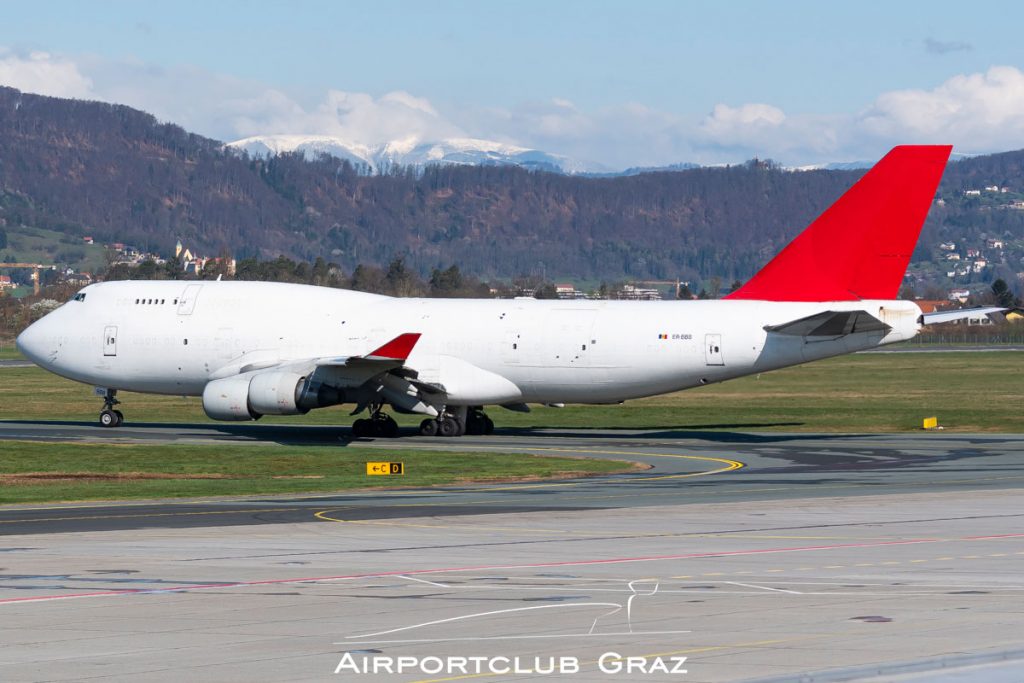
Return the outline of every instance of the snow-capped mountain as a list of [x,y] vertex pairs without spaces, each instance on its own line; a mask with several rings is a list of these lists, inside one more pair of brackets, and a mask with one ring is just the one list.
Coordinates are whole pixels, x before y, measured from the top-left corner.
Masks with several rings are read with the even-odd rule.
[[376,168],[373,160],[376,151],[373,147],[347,141],[329,136],[297,135],[267,135],[247,138],[228,143],[228,147],[246,151],[253,156],[264,157],[293,152],[301,152],[306,158],[311,160],[325,154],[349,161],[355,165],[365,165]]
[[325,153],[375,172],[393,165],[421,167],[434,164],[493,165],[513,165],[534,169],[571,174],[608,170],[597,164],[588,164],[538,150],[488,140],[469,138],[452,138],[436,141],[426,141],[413,137],[372,145],[354,142],[337,137],[321,135],[260,135],[228,143],[228,147],[243,150],[254,156],[269,156],[283,153],[300,152],[308,159],[314,159]]

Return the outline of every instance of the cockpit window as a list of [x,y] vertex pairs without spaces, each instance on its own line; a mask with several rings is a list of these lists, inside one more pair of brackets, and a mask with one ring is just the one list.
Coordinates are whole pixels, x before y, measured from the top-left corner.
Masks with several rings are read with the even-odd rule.
[[74,296],[72,300],[80,302],[85,300],[87,294],[83,292],[79,292]]

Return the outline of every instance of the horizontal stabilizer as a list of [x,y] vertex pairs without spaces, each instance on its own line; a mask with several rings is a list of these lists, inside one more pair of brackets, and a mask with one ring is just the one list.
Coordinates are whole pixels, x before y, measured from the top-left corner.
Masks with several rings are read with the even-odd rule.
[[893,328],[863,310],[854,311],[827,311],[778,325],[770,325],[763,327],[766,331],[778,334],[805,337],[839,337],[855,333],[872,332],[887,332]]
[[1009,309],[998,307],[978,307],[980,308],[950,310],[946,311],[938,311],[931,313],[926,313],[921,316],[921,323],[925,325],[948,322],[971,318],[977,318],[1003,312]]

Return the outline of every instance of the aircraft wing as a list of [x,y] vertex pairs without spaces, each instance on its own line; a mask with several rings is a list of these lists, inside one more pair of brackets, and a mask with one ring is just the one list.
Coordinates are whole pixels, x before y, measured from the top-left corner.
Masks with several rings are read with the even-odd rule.
[[807,337],[839,337],[855,333],[868,332],[887,332],[893,328],[862,309],[853,311],[826,311],[795,320],[780,324],[763,326],[766,331],[784,335]]
[[373,376],[402,368],[420,337],[420,333],[404,333],[367,354],[354,356],[340,356],[282,360],[274,358],[260,358],[258,352],[223,367],[211,374],[210,379],[218,379],[239,374],[251,373],[268,370],[284,370],[307,374],[315,372],[330,376],[338,385],[351,387],[360,385]]
[[927,325],[937,323],[949,322],[969,318],[975,318],[1003,312],[1009,309],[998,307],[977,307],[979,308],[950,310],[946,311],[938,311],[931,313],[926,313],[921,316],[921,324]]
[[315,359],[317,366],[340,367],[351,367],[355,366],[372,367],[379,367],[383,372],[387,365],[393,368],[401,367],[408,358],[420,337],[420,333],[404,333],[369,353],[361,356],[333,357]]

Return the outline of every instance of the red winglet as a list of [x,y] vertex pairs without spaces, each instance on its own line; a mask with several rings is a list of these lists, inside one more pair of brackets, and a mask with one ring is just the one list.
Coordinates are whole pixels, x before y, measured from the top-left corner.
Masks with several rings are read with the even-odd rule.
[[922,146],[907,145],[894,148],[745,285],[726,298],[777,301],[823,301],[869,299],[895,299],[952,148],[944,145]]
[[378,360],[406,360],[422,335],[419,333],[404,333],[386,343],[377,349],[366,355],[366,358]]

